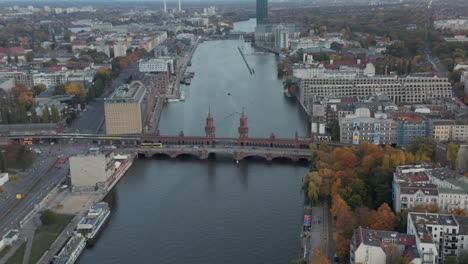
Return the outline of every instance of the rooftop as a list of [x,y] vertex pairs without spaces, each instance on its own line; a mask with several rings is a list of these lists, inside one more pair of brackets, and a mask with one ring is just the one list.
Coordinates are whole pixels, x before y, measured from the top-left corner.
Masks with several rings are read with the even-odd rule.
[[106,103],[132,103],[141,101],[141,100],[145,93],[146,88],[142,82],[138,81],[133,81],[133,82],[129,84],[125,84],[117,88],[106,101]]

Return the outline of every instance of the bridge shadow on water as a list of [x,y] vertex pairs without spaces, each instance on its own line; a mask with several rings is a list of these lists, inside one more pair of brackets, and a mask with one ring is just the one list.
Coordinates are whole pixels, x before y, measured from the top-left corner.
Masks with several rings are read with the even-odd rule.
[[[158,153],[151,156],[149,156],[142,154],[138,154],[138,159],[165,160],[169,160],[175,162],[191,162],[214,163],[212,162],[221,163],[236,163],[236,161],[231,154],[220,154],[210,153],[207,159],[201,159],[195,155],[189,154],[179,154],[174,158],[167,154]],[[308,166],[310,162],[306,159],[300,159],[297,161],[293,161],[292,159],[285,157],[278,157],[274,158],[270,161],[265,158],[266,157],[252,155],[245,157],[237,163],[244,164],[242,163],[253,164],[259,163],[263,164],[288,165]]]

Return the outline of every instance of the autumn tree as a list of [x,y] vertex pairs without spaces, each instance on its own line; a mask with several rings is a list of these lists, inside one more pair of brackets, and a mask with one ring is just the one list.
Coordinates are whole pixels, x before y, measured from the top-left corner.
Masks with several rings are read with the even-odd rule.
[[74,99],[76,103],[82,104],[81,103],[85,102],[87,94],[87,93],[84,87],[81,83],[70,83],[66,85],[66,94],[69,95],[75,95]]
[[468,216],[468,212],[462,208],[455,208],[451,213],[456,216]]
[[384,203],[379,207],[377,211],[371,213],[369,221],[370,223],[370,228],[372,229],[389,231],[394,229],[397,225],[397,218],[387,203]]
[[322,248],[315,248],[313,254],[314,258],[315,257],[314,261],[310,262],[313,264],[331,264],[331,262],[328,258],[326,254]]
[[18,104],[22,105],[26,108],[29,109],[33,106],[35,102],[33,97],[33,93],[29,91],[21,93],[19,97],[18,98]]
[[26,61],[28,62],[32,62],[34,59],[34,53],[32,52],[28,52],[25,57]]
[[417,138],[409,147],[408,150],[414,154],[415,156],[415,160],[430,160],[432,157],[434,152],[434,148],[433,143],[432,143],[430,138],[423,137],[419,137],[421,138]]
[[63,84],[57,84],[54,89],[54,95],[62,95],[66,94],[66,86]]
[[359,224],[359,219],[357,215],[353,212],[349,210],[345,210],[338,214],[336,222],[336,227],[340,229],[341,230],[351,230],[356,228]]
[[337,195],[333,195],[332,200],[332,206],[330,210],[330,211],[333,215],[337,216],[341,213],[345,211],[351,211],[351,209],[349,205],[343,199],[338,193]]

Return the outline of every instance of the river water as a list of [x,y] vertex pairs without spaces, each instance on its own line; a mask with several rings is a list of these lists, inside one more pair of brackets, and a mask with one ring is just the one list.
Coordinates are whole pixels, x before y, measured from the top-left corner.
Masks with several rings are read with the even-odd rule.
[[[288,163],[269,163],[258,159],[245,160],[236,165],[230,156],[218,156],[209,160],[183,159],[157,159],[137,160],[131,168],[106,199],[110,201],[113,212],[108,224],[93,248],[84,251],[78,263],[120,264],[135,263],[156,263],[161,264],[186,263],[223,264],[238,263],[288,263],[299,256],[299,235],[301,224],[302,205],[301,180],[307,170],[307,166]],[[244,108],[249,120],[249,137],[268,137],[273,131],[277,137],[292,138],[296,130],[302,135],[307,135],[307,123],[296,103],[285,98],[283,94],[281,80],[277,79],[276,70],[277,58],[272,54],[257,54],[249,45],[238,40],[206,41],[199,45],[188,70],[196,73],[191,86],[184,86],[186,101],[167,105],[163,111],[160,123],[161,135],[171,135],[183,130],[186,135],[204,135],[205,119],[210,108],[214,116],[217,136],[236,137],[240,114]],[[252,31],[256,20],[235,23],[235,30]],[[242,47],[249,65],[255,69],[255,76],[250,74],[237,49],[238,45]]]

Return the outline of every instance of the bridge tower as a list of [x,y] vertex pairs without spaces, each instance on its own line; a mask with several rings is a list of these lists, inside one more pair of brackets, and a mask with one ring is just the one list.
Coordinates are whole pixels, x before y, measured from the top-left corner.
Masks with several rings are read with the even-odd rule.
[[206,120],[205,133],[206,131],[206,137],[214,138],[215,136],[215,132],[216,128],[214,124],[214,119],[211,113],[211,111],[209,111],[208,116]]
[[246,116],[244,110],[240,119],[240,125],[238,129],[240,139],[241,138],[248,138],[248,129],[249,131],[248,122],[248,118]]

